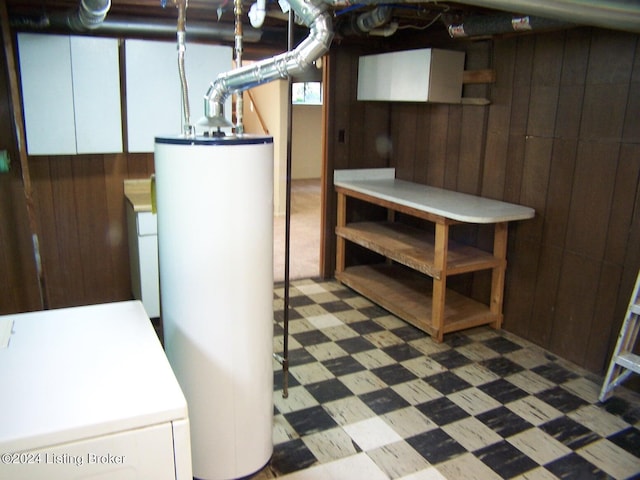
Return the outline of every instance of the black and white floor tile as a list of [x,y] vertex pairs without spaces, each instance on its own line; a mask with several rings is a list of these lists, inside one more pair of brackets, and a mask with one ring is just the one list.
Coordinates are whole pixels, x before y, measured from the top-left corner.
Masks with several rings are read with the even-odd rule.
[[[274,451],[270,464],[253,478],[282,478],[287,480],[396,479],[408,480],[507,479],[537,480],[558,479],[640,479],[640,396],[620,387],[606,404],[597,402],[601,379],[505,331],[482,327],[447,335],[441,344],[335,281],[307,280],[295,281],[290,285],[288,398],[283,398],[283,377],[281,365],[274,359]],[[274,352],[283,353],[283,285],[275,286]]]

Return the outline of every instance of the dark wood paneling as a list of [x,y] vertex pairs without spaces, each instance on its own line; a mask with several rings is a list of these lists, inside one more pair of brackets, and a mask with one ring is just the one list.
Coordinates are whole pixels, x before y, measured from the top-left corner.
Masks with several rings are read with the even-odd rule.
[[29,159],[38,222],[41,229],[40,247],[44,265],[51,308],[109,302],[130,299],[131,295],[123,181],[128,178],[148,178],[153,172],[152,154],[115,155],[40,156]]
[[36,270],[27,218],[27,213],[25,199],[22,189],[22,183],[19,177],[19,168],[15,168],[7,173],[0,173],[0,273],[0,292],[0,315],[11,313],[37,310],[41,307]]
[[457,184],[458,172],[458,163],[460,147],[460,140],[462,133],[460,126],[462,123],[462,107],[456,106],[450,106],[446,141],[445,162],[445,174],[443,188],[455,190]]
[[504,307],[504,327],[527,339],[532,307],[534,307],[534,299],[539,259],[539,245],[517,235],[517,231],[520,225],[511,225],[510,230],[507,259],[508,265],[506,276]]
[[609,347],[609,343],[602,340],[612,336],[612,321],[615,317],[616,309],[616,304],[618,297],[623,269],[622,265],[604,262],[598,278],[599,282],[592,323],[588,331],[588,340],[585,347],[584,357],[580,363],[589,370],[598,372],[603,370],[606,366],[603,360],[607,358]]
[[462,120],[458,130],[461,132],[460,140],[457,182],[455,190],[465,193],[472,194],[479,194],[481,190],[481,185],[484,157],[484,150],[486,135],[486,109],[481,107],[473,106],[465,106],[461,108],[462,112]]
[[[640,44],[638,35],[588,28],[577,29],[504,38],[480,44],[451,41],[451,49],[466,48],[470,65],[488,65],[496,71],[495,84],[483,86],[492,103],[484,107],[449,105],[390,105],[391,119],[388,129],[395,143],[390,165],[397,167],[400,178],[535,207],[536,218],[510,225],[504,311],[505,328],[595,372],[602,372],[607,364],[640,264],[640,129]],[[475,297],[486,293],[487,276],[475,275],[458,283]],[[462,229],[458,236],[483,248],[490,243],[485,229]],[[357,118],[381,126],[383,121],[368,117]]]
[[[18,155],[10,86],[11,82],[6,74],[8,69],[4,68],[0,78],[0,149],[7,151],[11,163],[9,172],[0,172],[0,293],[0,314],[37,310],[42,307],[28,212],[27,201],[23,187],[21,164]],[[6,53],[8,45],[0,50],[0,62],[3,66],[7,65]]]
[[[516,203],[522,204],[533,208],[538,212],[543,212],[546,207],[546,196],[540,194],[548,187],[553,140],[549,138],[533,136],[527,136],[525,143],[525,153],[522,168],[522,179],[519,198]],[[538,215],[534,219],[521,223],[520,228],[523,234],[539,241],[544,227],[544,216]]]
[[608,234],[609,217],[616,176],[618,144],[608,143],[581,142],[578,147],[576,166],[571,188],[571,208],[567,223],[566,245],[570,245],[573,252],[600,260],[604,257],[606,241]]
[[[126,154],[120,155],[104,155],[106,214],[106,246],[110,254],[109,259],[113,273],[113,278],[122,280],[111,285],[113,298],[126,298],[131,291],[130,273],[127,262],[121,260],[128,257],[128,249],[126,223],[125,202],[123,186],[124,180],[128,178]],[[149,173],[143,176],[148,177]]]
[[[449,107],[446,105],[436,105],[432,107],[431,115],[423,116],[428,118],[429,131],[421,131],[421,135],[428,139],[427,150],[425,156],[420,160],[421,164],[420,171],[426,170],[426,177],[424,177],[424,183],[442,188],[445,182],[446,162],[446,140],[448,137],[448,129]],[[425,119],[424,124],[428,122]]]
[[547,245],[555,246],[561,248],[565,242],[568,218],[571,207],[570,189],[575,169],[575,161],[578,143],[577,139],[566,139],[558,138],[554,140],[549,179],[546,189],[546,203],[544,212],[538,211],[538,215],[542,214],[544,219],[544,225],[542,241]]
[[417,130],[418,108],[417,104],[413,103],[402,103],[392,107],[390,120],[392,126],[398,125],[397,128],[392,127],[392,132],[393,158],[396,159],[393,165],[396,169],[396,174],[397,178],[409,180],[414,179],[414,165],[421,161],[416,154],[416,144],[415,139],[423,133]]
[[[537,267],[522,265],[523,275],[531,275],[535,273],[535,291],[532,298],[532,303],[526,306],[531,312],[521,311],[521,317],[515,317],[510,310],[507,314],[509,318],[514,318],[513,329],[525,332],[523,336],[537,344],[546,346],[550,344],[554,322],[555,309],[561,272],[559,267],[562,261],[563,250],[557,246],[549,245],[543,245],[540,250],[540,255]],[[525,257],[522,261],[514,262],[516,266],[527,261]],[[514,279],[514,289],[521,282]]]
[[589,344],[589,335],[593,321],[598,294],[600,265],[596,260],[566,250],[559,267],[561,272],[555,307],[553,327],[549,344],[549,348],[563,357],[578,364],[584,365],[583,361]]

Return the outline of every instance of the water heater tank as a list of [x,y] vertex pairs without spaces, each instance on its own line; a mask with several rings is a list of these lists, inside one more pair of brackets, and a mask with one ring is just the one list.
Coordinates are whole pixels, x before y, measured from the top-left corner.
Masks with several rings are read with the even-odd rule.
[[243,135],[226,137],[199,137],[190,139],[179,137],[155,138],[155,170],[161,303],[161,312],[166,353],[187,400],[190,420],[193,473],[199,479],[233,479],[247,476],[261,469],[270,459],[272,452],[273,381],[272,356],[273,312],[273,138]]

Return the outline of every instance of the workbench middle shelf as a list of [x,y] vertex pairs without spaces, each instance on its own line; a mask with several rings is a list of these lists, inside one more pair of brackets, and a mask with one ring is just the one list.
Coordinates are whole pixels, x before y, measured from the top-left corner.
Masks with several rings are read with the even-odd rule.
[[[437,279],[441,278],[442,270],[435,265],[435,234],[398,222],[356,222],[335,228],[338,236],[394,261]],[[446,267],[447,275],[453,275],[494,268],[505,262],[488,252],[450,240],[448,244],[448,253],[446,259]]]

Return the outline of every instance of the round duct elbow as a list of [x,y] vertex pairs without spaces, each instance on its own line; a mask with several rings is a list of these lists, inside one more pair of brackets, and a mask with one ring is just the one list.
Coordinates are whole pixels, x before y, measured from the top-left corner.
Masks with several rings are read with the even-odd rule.
[[372,34],[373,31],[383,26],[390,20],[392,11],[391,7],[387,6],[377,6],[376,8],[356,16],[352,16],[345,24],[343,24],[340,31],[344,35],[355,35]]
[[92,30],[98,28],[102,23],[106,17],[111,5],[111,0],[81,0],[77,9],[69,15],[67,23],[72,30],[79,31]]

